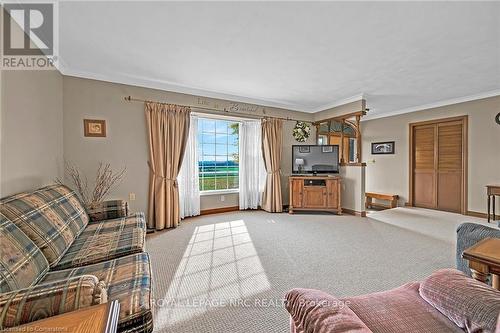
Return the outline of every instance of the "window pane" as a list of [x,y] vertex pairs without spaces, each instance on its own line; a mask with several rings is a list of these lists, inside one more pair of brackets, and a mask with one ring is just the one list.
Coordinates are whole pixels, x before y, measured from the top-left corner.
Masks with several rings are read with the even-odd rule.
[[229,126],[228,133],[237,136],[239,132],[239,123],[229,123],[228,126]]
[[[203,144],[202,147],[202,154],[205,155],[215,155],[216,151],[215,150],[215,144]],[[205,158],[204,160],[206,160]],[[213,159],[212,160],[213,162]]]
[[227,146],[228,151],[228,155],[231,156],[235,154],[237,155],[238,153],[239,147],[235,145],[229,145]]
[[236,134],[230,134],[228,137],[228,144],[233,145],[237,145],[239,144],[238,135]]
[[214,133],[202,133],[199,139],[200,142],[203,143],[215,143],[215,139],[216,137]]
[[227,144],[223,145],[219,144],[217,144],[215,150],[216,155],[222,155],[227,156],[227,151],[228,147]]
[[226,121],[216,121],[216,133],[221,134],[227,134],[228,132],[228,122]]
[[202,131],[205,132],[214,133],[216,124],[215,126],[216,121],[215,120],[201,119],[200,118],[200,122],[202,125]]
[[218,144],[222,144],[227,145],[228,143],[228,136],[225,134],[221,134],[217,133],[216,139],[216,143]]
[[238,189],[239,187],[239,179],[237,174],[235,175],[230,175],[228,178],[228,189]]
[[198,147],[199,155],[200,187],[201,191],[217,190],[234,189],[238,189],[239,175],[239,123],[222,120],[199,119]]
[[228,189],[227,178],[227,173],[225,174],[221,174],[217,173],[216,178],[216,184],[215,189],[220,190]]

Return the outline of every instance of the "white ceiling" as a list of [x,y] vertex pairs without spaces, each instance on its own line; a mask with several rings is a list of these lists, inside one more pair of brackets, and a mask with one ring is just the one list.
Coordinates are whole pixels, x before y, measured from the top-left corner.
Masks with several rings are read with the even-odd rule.
[[500,2],[349,2],[145,2],[115,1],[111,2],[60,2],[59,11],[61,71],[65,74],[246,102],[310,112],[316,112],[364,96],[373,117],[413,110],[423,105],[500,94]]

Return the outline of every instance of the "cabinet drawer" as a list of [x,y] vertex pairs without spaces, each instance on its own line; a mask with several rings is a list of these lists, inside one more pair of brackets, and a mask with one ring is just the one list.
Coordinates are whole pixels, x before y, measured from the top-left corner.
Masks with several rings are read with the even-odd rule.
[[323,179],[308,179],[304,180],[304,186],[326,186],[326,181]]

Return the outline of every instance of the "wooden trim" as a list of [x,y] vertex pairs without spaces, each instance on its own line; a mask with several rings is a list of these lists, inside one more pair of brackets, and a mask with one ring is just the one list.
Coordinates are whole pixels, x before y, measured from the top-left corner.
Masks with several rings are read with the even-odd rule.
[[201,210],[200,213],[200,215],[206,215],[222,213],[235,211],[239,211],[239,206],[229,206],[227,207],[222,207],[218,208]]
[[462,121],[463,119],[469,117],[466,115],[462,115],[464,116],[458,116],[443,118],[436,119],[423,121],[410,123],[410,125],[415,126],[427,125],[431,125],[445,122],[458,121]]
[[462,186],[463,188],[462,203],[462,214],[467,214],[468,210],[468,115],[463,116],[462,135],[463,144],[462,151],[462,167],[463,173],[462,178],[463,182]]
[[465,215],[481,218],[487,219],[487,215],[488,214],[479,212],[473,211],[467,211]]
[[346,208],[342,208],[342,212],[347,214],[362,217],[366,217],[366,211],[361,211],[361,212],[353,210],[353,209]]
[[[424,121],[409,123],[409,187],[408,206],[414,207],[414,200],[413,196],[414,190],[413,186],[414,180],[413,166],[414,166],[413,156],[414,146],[414,140],[413,133],[415,127],[425,125],[436,125],[441,123],[457,121],[462,123],[462,185],[461,208],[460,214],[467,215],[468,201],[468,115],[463,116],[459,116],[436,119]],[[435,186],[437,186],[437,177],[435,177]],[[437,163],[437,156],[434,156],[435,163]],[[438,136],[438,129],[434,135]],[[436,149],[434,154],[437,154]],[[434,191],[435,195],[438,192]]]

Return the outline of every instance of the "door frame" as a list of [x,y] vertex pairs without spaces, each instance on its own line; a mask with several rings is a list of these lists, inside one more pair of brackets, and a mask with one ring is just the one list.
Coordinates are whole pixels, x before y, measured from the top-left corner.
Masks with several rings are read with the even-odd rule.
[[409,124],[409,196],[408,205],[414,208],[414,174],[413,169],[414,163],[413,159],[414,153],[414,139],[413,135],[415,127],[423,125],[439,124],[445,122],[458,121],[462,121],[462,175],[461,214],[467,215],[468,207],[468,115],[459,116],[444,118],[415,122]]

